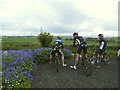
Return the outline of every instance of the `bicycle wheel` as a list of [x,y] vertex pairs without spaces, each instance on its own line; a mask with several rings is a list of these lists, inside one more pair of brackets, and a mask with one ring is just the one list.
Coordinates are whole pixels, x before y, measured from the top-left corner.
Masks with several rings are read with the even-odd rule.
[[58,63],[59,65],[58,53],[55,53],[55,57],[56,65],[56,71],[59,72],[59,70]]
[[95,64],[97,62],[97,58],[96,55],[94,55],[90,57],[89,60],[91,63],[91,64]]
[[110,64],[110,55],[106,54],[103,58],[104,65],[105,64]]
[[90,61],[93,67],[98,69],[99,67],[100,69],[100,62],[101,62],[100,58],[95,55],[93,55],[90,59]]
[[92,73],[92,67],[90,59],[84,59],[83,63],[83,67],[84,71],[83,69],[85,75],[88,76],[90,76]]

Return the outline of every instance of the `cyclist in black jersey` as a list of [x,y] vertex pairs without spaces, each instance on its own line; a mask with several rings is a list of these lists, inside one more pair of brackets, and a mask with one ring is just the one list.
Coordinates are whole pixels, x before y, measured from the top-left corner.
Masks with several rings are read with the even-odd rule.
[[[72,69],[76,70],[77,69],[76,66],[78,63],[79,57],[82,55],[80,55],[82,51],[83,51],[83,52],[87,58],[87,44],[83,37],[82,36],[78,36],[78,33],[74,32],[76,33],[73,33],[74,41],[73,42],[73,46],[76,46],[74,47],[78,46],[77,53],[77,54],[74,65],[69,67],[73,68]],[[77,46],[76,44],[77,41]]]
[[[98,37],[99,39],[98,44],[96,50],[94,54],[98,55],[96,54],[102,55],[103,53],[104,52],[105,52],[107,45],[107,43],[105,39],[104,38],[103,34],[99,34]],[[94,61],[90,62],[93,64],[96,62]],[[99,61],[98,59],[96,63],[99,63]],[[98,67],[100,67],[99,65]]]
[[107,43],[103,36],[103,34],[100,34],[98,35],[99,39],[98,45],[98,49],[97,53],[101,54],[100,55],[104,52],[105,52],[107,45]]

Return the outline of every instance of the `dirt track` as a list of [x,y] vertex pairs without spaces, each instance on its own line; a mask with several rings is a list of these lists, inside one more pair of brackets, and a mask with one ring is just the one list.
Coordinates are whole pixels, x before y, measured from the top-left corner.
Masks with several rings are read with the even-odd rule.
[[59,67],[59,72],[56,72],[56,71],[55,67],[56,69],[54,62],[53,64],[49,64],[47,63],[41,64],[38,66],[38,70],[34,73],[34,79],[31,84],[31,88],[117,88],[118,86],[118,62],[117,58],[114,58],[110,60],[112,62],[108,65],[101,65],[103,66],[99,69],[93,68],[93,70],[91,76],[87,77],[84,74],[81,68],[81,67],[76,70],[73,70],[69,67],[72,63],[73,65],[73,60],[66,60],[66,62],[68,65],[68,66],[64,68],[60,66]]

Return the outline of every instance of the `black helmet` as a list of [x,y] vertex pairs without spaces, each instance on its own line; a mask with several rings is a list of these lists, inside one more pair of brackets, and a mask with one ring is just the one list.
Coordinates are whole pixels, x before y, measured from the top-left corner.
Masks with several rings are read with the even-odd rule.
[[57,36],[58,39],[62,39],[62,36]]
[[103,38],[103,34],[99,34],[98,36],[102,36]]
[[73,35],[74,37],[74,35],[78,35],[78,33],[74,32]]

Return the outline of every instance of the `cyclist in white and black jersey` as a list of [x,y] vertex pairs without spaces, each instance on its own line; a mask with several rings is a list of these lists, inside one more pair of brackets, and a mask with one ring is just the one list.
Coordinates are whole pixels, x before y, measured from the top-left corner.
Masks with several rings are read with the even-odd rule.
[[105,52],[107,45],[107,43],[103,36],[103,34],[99,34],[98,37],[99,37],[98,48],[97,53],[101,54],[100,55],[104,52]]
[[[87,44],[83,37],[82,36],[78,36],[78,33],[74,32],[76,33],[73,33],[74,41],[73,42],[73,46],[78,46],[77,53],[77,54],[74,65],[69,67],[73,68],[72,69],[76,70],[77,68],[76,67],[79,61],[78,61],[81,53],[83,50],[83,52],[87,58]],[[77,41],[77,45],[75,45],[76,43]]]

